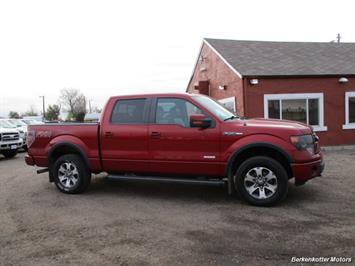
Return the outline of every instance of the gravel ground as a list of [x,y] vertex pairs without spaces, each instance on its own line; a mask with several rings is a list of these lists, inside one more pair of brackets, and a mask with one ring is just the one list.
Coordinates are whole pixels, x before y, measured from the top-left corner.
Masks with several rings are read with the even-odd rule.
[[355,151],[343,151],[325,153],[326,169],[323,177],[312,180],[302,187],[296,187],[290,182],[289,195],[282,205],[271,208],[261,208],[249,206],[237,199],[229,198],[222,188],[208,186],[165,184],[124,181],[110,181],[104,178],[95,177],[88,192],[81,195],[66,195],[59,192],[54,185],[48,182],[47,174],[36,175],[34,168],[25,165],[23,152],[13,159],[0,159],[0,265],[61,265],[65,264],[80,265],[133,265],[227,265],[240,264],[263,265],[283,265],[290,262],[293,256],[300,257],[338,256],[351,257],[355,262]]

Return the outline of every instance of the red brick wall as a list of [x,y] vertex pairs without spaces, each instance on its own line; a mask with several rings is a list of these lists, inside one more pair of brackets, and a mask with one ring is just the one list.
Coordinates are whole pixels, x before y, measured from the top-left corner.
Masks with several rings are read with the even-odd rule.
[[[211,49],[205,44],[203,44],[200,55],[204,58],[203,61],[199,60],[193,74],[192,80],[189,84],[187,92],[195,92],[195,86],[198,86],[199,81],[209,81],[210,87],[210,96],[215,99],[220,99],[234,96],[236,97],[237,113],[244,116],[243,89],[243,82]],[[221,86],[226,86],[226,90],[219,90],[218,87]],[[205,72],[200,70],[201,68],[206,68]]]
[[[320,136],[322,145],[338,145],[355,144],[355,129],[342,129],[342,126],[345,122],[345,91],[355,91],[355,77],[349,78],[349,82],[341,85],[338,81],[339,77],[303,78],[292,77],[290,78],[258,78],[260,84],[256,85],[250,85],[248,77],[241,79],[225,64],[217,54],[212,51],[208,45],[203,44],[200,55],[204,59],[198,61],[191,80],[188,87],[188,92],[195,92],[195,86],[198,87],[199,81],[209,81],[210,87],[210,96],[218,100],[219,99],[236,96],[237,111],[239,115],[249,117],[264,117],[264,94],[289,93],[324,93],[324,126],[327,126],[327,131],[316,133]],[[219,85],[227,86],[227,90],[218,90]],[[246,93],[244,96],[243,86]],[[201,72],[201,68],[206,69]]]
[[246,87],[246,103],[245,105],[247,117],[264,117],[264,94],[289,93],[324,93],[324,125],[329,129],[325,132],[319,132],[317,133],[320,137],[322,145],[332,145],[355,144],[355,129],[342,129],[343,124],[345,124],[345,91],[355,91],[355,78],[348,78],[349,82],[345,84],[340,84],[338,81],[339,77],[329,78],[258,78],[260,84],[256,85],[250,85],[247,78]]

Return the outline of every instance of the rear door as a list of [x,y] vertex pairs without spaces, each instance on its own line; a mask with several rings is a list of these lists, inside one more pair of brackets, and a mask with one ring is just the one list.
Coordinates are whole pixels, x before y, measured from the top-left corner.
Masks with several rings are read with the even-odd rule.
[[106,114],[102,122],[101,135],[101,155],[104,169],[108,172],[143,172],[148,171],[148,166],[146,162],[148,159],[148,126],[147,124],[149,109],[150,98],[121,98],[119,99],[113,100],[106,106],[107,110],[112,110],[110,115]]
[[189,116],[195,114],[204,114],[204,111],[188,100],[183,98],[169,97],[161,97],[154,100],[152,104],[152,114],[150,118],[149,133],[149,152],[151,160],[151,171],[161,174],[175,174],[198,175],[217,175],[221,174],[223,168],[220,162],[219,143],[219,127],[215,120],[210,128],[203,129],[190,127],[190,123]]

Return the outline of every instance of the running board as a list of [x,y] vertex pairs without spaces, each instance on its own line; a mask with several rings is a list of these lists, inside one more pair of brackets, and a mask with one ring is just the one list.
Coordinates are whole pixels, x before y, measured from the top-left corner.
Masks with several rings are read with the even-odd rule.
[[137,176],[113,175],[108,175],[107,178],[111,180],[121,180],[142,181],[162,182],[171,183],[190,184],[205,185],[222,186],[222,188],[225,184],[227,182],[221,179],[203,179],[203,180],[195,178],[173,178],[169,177]]

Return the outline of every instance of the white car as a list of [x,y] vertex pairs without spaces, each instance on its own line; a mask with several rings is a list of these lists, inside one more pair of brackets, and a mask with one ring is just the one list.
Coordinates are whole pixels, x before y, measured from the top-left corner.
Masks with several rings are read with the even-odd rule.
[[28,125],[41,124],[45,124],[41,121],[32,119],[28,119],[22,118],[24,119],[19,119],[20,121]]
[[20,139],[21,137],[23,141],[23,145],[22,147],[26,152],[27,150],[26,140],[27,134],[27,124],[19,119],[1,119],[9,124],[14,127],[18,130],[20,134]]
[[21,139],[19,131],[15,128],[11,127],[9,127],[8,123],[2,120],[0,120],[0,154],[2,154],[7,158],[11,158],[15,156],[20,148],[23,146],[23,140]]

